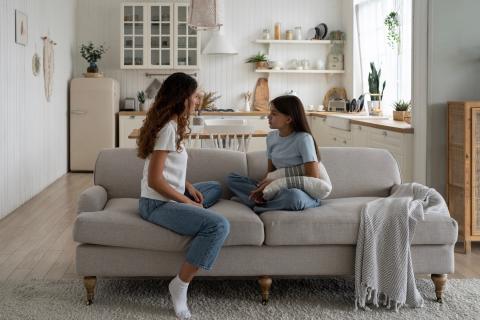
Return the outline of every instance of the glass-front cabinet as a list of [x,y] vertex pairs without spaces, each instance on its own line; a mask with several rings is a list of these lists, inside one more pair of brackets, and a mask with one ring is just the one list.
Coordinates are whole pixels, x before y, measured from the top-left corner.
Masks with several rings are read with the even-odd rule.
[[187,23],[188,11],[188,5],[180,4],[175,4],[175,31],[176,35],[175,40],[175,49],[176,51],[174,68],[190,68],[198,65],[199,47],[199,41],[196,30],[189,27]]
[[187,26],[188,4],[160,3],[122,3],[121,16],[121,69],[194,69],[198,68],[200,42],[197,32]]

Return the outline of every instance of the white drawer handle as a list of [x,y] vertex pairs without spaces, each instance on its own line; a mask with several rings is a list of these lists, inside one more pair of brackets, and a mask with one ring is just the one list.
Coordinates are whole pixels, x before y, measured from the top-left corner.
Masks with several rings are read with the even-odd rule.
[[383,135],[386,136],[387,136],[387,132],[385,131],[383,131]]
[[362,130],[362,126],[358,126],[358,129],[361,130]]
[[346,144],[347,142],[348,141],[344,140],[343,143]]
[[336,141],[337,139],[338,138],[334,137],[333,140]]

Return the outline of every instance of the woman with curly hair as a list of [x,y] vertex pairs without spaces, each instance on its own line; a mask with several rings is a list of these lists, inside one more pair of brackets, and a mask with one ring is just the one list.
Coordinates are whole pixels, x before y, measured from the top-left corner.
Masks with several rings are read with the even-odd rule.
[[221,195],[221,188],[218,182],[207,182],[192,184],[186,180],[186,168],[188,156],[183,143],[189,129],[189,118],[198,103],[197,84],[196,80],[184,73],[173,73],[163,83],[140,131],[140,135],[137,141],[138,147],[138,156],[145,160],[143,176],[141,183],[141,198],[139,204],[140,215],[143,219],[166,228],[182,235],[193,237],[184,262],[178,274],[169,284],[169,289],[177,318],[186,319],[191,317],[187,304],[187,294],[188,286],[200,267],[210,271],[229,232],[229,223],[226,218],[212,211],[207,209],[217,202]]

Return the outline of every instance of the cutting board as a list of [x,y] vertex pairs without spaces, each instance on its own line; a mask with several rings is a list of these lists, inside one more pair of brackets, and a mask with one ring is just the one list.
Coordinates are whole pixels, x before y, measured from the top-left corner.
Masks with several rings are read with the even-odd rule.
[[261,111],[268,112],[269,110],[269,94],[268,79],[266,78],[259,78],[257,81],[255,89],[253,104],[253,111]]

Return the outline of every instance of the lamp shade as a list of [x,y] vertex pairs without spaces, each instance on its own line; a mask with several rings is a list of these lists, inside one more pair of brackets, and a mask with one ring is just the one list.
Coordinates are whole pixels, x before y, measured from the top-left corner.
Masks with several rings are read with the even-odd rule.
[[201,53],[209,55],[220,54],[238,54],[238,53],[232,45],[227,37],[221,32],[215,32]]

